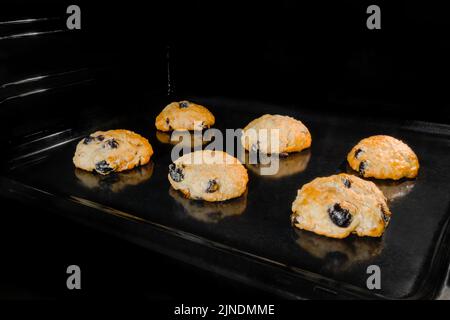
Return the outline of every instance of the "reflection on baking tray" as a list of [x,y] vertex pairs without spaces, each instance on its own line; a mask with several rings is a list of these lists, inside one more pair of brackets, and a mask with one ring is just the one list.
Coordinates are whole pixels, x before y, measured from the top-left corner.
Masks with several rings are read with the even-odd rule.
[[[377,186],[383,193],[389,202],[392,202],[405,196],[411,192],[414,187],[416,183],[416,179],[411,179],[389,180],[372,179],[364,178],[367,180],[371,181],[377,185]],[[346,173],[354,175],[359,177],[359,174],[349,166],[347,162],[345,162],[341,166]]]
[[[311,155],[310,148],[301,152],[291,153],[286,157],[279,157],[279,167],[278,172],[274,175],[264,175],[265,177],[274,178],[281,178],[296,174],[303,172],[307,168]],[[265,164],[249,164],[249,154],[247,151],[246,156],[246,167],[252,172],[258,175],[262,175],[261,169],[265,167],[270,167],[271,163]]]
[[188,199],[184,197],[182,193],[181,193],[171,188],[169,190],[169,194],[183,210],[186,213],[191,217],[197,220],[207,223],[216,223],[228,217],[241,215],[245,211],[247,204],[247,191],[241,197],[221,202],[210,202]]
[[308,231],[300,230],[294,230],[297,244],[311,255],[324,261],[324,265],[323,269],[332,272],[338,272],[347,270],[351,268],[356,264],[360,263],[369,262],[383,251],[383,238],[355,237],[350,237],[344,240],[324,237]]
[[153,161],[147,164],[127,171],[114,173],[107,175],[102,175],[86,171],[76,168],[75,171],[76,176],[82,185],[90,189],[98,189],[103,191],[118,192],[129,186],[134,186],[142,183],[150,179],[153,173]]
[[156,136],[159,142],[166,144],[176,145],[179,144],[182,146],[189,146],[194,147],[203,145],[209,142],[208,140],[204,139],[201,131],[190,132],[188,131],[176,131],[167,133],[161,131],[157,131]]
[[416,180],[402,180],[396,181],[390,180],[384,181],[380,180],[378,181],[373,181],[379,188],[383,193],[387,199],[391,202],[395,200],[403,197],[410,193],[415,186]]

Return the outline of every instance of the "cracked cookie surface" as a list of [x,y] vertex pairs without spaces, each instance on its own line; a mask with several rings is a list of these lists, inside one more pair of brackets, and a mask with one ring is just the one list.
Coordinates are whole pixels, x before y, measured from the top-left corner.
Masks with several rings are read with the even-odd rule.
[[[241,138],[241,142],[244,148],[249,151],[253,150],[254,151],[258,150],[265,154],[297,152],[310,147],[312,140],[311,135],[307,127],[300,121],[288,116],[266,114],[250,122],[243,130],[243,134]],[[278,140],[276,133],[272,129],[278,129]],[[272,140],[272,132],[275,133]]]
[[292,205],[292,222],[295,227],[333,238],[344,238],[354,233],[360,236],[380,237],[383,233],[389,222],[391,214],[384,195],[374,183],[348,174],[338,174],[333,176],[317,178],[306,184],[298,191],[297,196]]
[[419,167],[419,162],[417,156],[410,147],[401,141],[390,136],[382,135],[376,135],[364,139],[354,146],[347,156],[347,161],[352,169],[359,172],[360,176],[367,178],[388,179],[398,180],[402,178],[414,178],[418,175]]
[[114,172],[119,172],[131,169],[137,166],[148,163],[153,153],[153,149],[147,139],[134,132],[128,130],[118,129],[119,130],[98,131],[91,134],[80,141],[77,145],[73,161],[74,165],[78,168],[88,171],[94,171],[100,174],[105,175]]
[[181,101],[179,102],[173,102],[166,106],[156,118],[155,125],[158,130],[166,132],[168,131],[179,130],[198,131],[209,128],[215,123],[214,115],[204,106],[188,101]]
[[248,175],[246,169],[239,160],[224,152],[220,151],[200,150],[182,156],[169,166],[169,170],[168,179],[173,188],[182,192],[186,198],[197,200],[203,200],[212,202],[217,201],[223,201],[241,196],[246,190],[248,179]]

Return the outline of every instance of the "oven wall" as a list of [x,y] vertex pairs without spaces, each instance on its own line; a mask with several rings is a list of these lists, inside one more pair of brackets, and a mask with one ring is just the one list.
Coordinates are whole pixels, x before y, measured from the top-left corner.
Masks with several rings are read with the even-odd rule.
[[[307,3],[292,0],[274,1],[209,1],[203,0],[146,2],[131,0],[124,3],[113,3],[109,1],[3,0],[0,5],[0,22],[29,18],[53,18],[44,22],[0,25],[0,102],[2,134],[13,129],[19,136],[48,126],[50,122],[70,122],[73,118],[88,117],[95,101],[107,106],[107,112],[128,112],[128,99],[154,95],[163,96],[168,93],[168,69],[173,99],[189,96],[224,96],[273,101],[301,108],[313,108],[327,112],[347,112],[381,116],[428,120],[450,123],[449,100],[447,95],[450,51],[448,38],[449,22],[444,9],[435,4],[416,3],[411,1],[379,2],[382,12],[382,30],[367,30],[366,23],[368,1],[319,1]],[[78,4],[82,11],[82,30],[70,31],[65,28],[66,9],[69,4]],[[24,98],[20,95],[38,90],[58,87],[62,89],[38,92]],[[35,31],[42,32],[36,35],[13,38],[7,37]],[[23,83],[21,81],[43,75],[50,77]]]
[[[138,1],[132,1],[118,5],[109,1],[31,0],[1,0],[0,5],[0,141],[10,141],[38,133],[44,135],[56,130],[78,126],[101,113],[109,117],[113,114],[130,112],[132,108],[142,96],[163,96],[167,94],[167,33],[163,22],[168,11],[164,3],[148,3],[141,8]],[[67,30],[66,21],[69,16],[65,11],[70,4],[78,4],[81,9],[81,30]]]
[[[345,111],[372,114],[449,122],[449,104],[447,76],[449,72],[450,43],[447,38],[450,27],[447,11],[435,3],[404,1],[317,1],[306,2],[291,0],[263,2],[245,1],[215,1],[195,0],[184,4],[177,17],[178,27],[175,35],[177,80],[178,88],[182,93],[200,95],[208,94],[241,96],[251,98],[293,102],[301,105],[341,112]],[[366,26],[366,9],[371,4],[378,4],[381,8],[381,30],[369,30]]]

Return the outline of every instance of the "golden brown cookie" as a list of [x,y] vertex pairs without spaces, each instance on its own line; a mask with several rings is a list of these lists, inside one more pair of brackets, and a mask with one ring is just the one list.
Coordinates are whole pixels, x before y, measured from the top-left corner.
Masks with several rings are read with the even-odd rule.
[[306,184],[299,190],[296,198],[292,205],[292,222],[297,228],[334,238],[344,238],[353,233],[362,236],[380,237],[388,225],[391,214],[383,194],[375,184],[352,175],[344,174],[333,175],[333,176],[317,178]]
[[86,137],[78,143],[73,160],[76,167],[87,171],[94,171],[100,174],[105,175],[114,172],[118,172],[131,169],[137,166],[148,163],[153,153],[153,149],[147,139],[131,131],[119,129],[120,130],[98,131]]
[[[310,133],[306,126],[300,121],[288,116],[266,114],[250,122],[243,130],[243,134],[241,138],[241,143],[246,150],[258,150],[263,153],[269,154],[297,152],[310,147],[312,140]],[[275,134],[278,128],[278,136]]]
[[248,180],[248,176],[247,171],[239,160],[224,152],[220,151],[200,150],[182,156],[169,166],[169,170],[168,179],[174,189],[179,190],[188,198],[196,200],[203,200],[212,202],[217,201],[222,201],[238,197],[245,192]]
[[179,102],[173,102],[166,106],[156,118],[155,125],[157,129],[161,131],[184,130],[202,130],[210,127],[215,124],[215,119],[212,113],[206,107],[187,101],[181,101]]
[[410,147],[401,141],[392,137],[384,135],[376,135],[364,139],[354,146],[347,156],[347,160],[352,169],[358,171],[361,176],[367,178],[371,177],[379,179],[389,179],[398,180],[402,178],[413,178],[417,176],[419,168],[419,162],[417,157]]

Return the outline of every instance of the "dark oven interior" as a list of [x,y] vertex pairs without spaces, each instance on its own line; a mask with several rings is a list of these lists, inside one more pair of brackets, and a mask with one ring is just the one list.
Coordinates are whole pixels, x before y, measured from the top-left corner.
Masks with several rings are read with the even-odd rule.
[[[210,270],[251,283],[286,297],[360,297],[379,298],[436,297],[446,275],[448,252],[450,114],[447,94],[450,46],[447,40],[449,24],[445,10],[404,1],[382,4],[382,30],[368,30],[365,25],[367,1],[337,1],[306,3],[295,1],[172,1],[150,2],[132,1],[119,5],[104,1],[76,1],[81,9],[81,30],[68,30],[66,9],[73,1],[9,1],[2,1],[0,13],[0,134],[7,156],[2,158],[2,188],[16,192],[11,196],[47,204],[100,229],[108,229],[119,236]],[[242,127],[250,120],[264,113],[280,113],[298,116],[311,126],[315,145],[309,153],[301,153],[296,161],[306,161],[307,170],[300,170],[291,176],[269,181],[254,174],[244,203],[231,203],[231,208],[199,208],[170,192],[166,178],[170,149],[155,136],[154,117],[169,101],[186,98],[208,104],[217,116],[219,129]],[[291,201],[301,185],[317,176],[346,171],[344,157],[349,148],[362,137],[378,133],[393,134],[413,145],[422,161],[423,172],[416,181],[384,187],[413,190],[411,194],[391,204],[398,217],[381,242],[353,238],[345,243],[294,232],[287,223]],[[113,127],[126,127],[147,136],[156,149],[149,181],[115,193],[111,188],[119,181],[95,181],[74,172],[71,161],[74,143],[88,132]],[[375,293],[364,288],[366,266],[371,263],[382,264],[388,275],[382,291]],[[234,220],[206,215],[210,213],[232,214],[235,209],[246,213]],[[83,187],[83,182],[107,187],[96,189]]]

